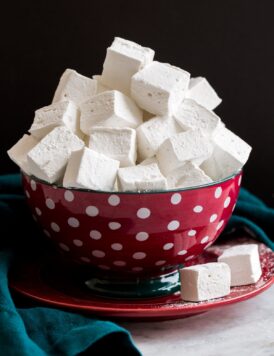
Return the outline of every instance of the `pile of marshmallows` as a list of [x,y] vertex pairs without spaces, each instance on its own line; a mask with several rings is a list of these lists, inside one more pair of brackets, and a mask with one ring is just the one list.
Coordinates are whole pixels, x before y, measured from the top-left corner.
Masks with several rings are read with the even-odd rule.
[[196,302],[223,297],[230,294],[230,286],[239,286],[253,284],[257,282],[261,277],[262,273],[258,248],[258,245],[254,244],[246,244],[234,246],[225,250],[222,255],[218,257],[218,262],[204,264],[187,267],[180,270],[181,288],[181,295],[183,300]]
[[64,72],[55,93],[52,104],[36,111],[33,123],[29,129],[30,135],[24,135],[19,142],[8,151],[9,156],[25,172],[49,183],[61,184],[65,187],[71,187],[110,191],[143,191],[173,189],[200,185],[224,178],[238,171],[246,162],[252,148],[227,128],[213,111],[222,101],[204,77],[191,78],[188,72],[169,64],[153,61],[154,51],[127,40],[116,37],[107,52],[101,75],[96,75],[91,79],[69,69]]

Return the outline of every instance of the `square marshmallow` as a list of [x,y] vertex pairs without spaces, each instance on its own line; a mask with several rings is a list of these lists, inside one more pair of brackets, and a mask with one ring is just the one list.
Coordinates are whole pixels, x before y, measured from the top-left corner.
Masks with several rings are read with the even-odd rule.
[[162,63],[154,61],[143,69],[135,74],[132,78],[131,83],[131,96],[141,108],[156,115],[162,116],[171,114],[176,111],[180,103],[184,98],[189,83],[190,77],[189,73],[179,68],[166,63]]
[[184,99],[179,106],[175,113],[174,112],[174,117],[178,124],[185,130],[192,129],[196,129],[200,128],[204,133],[210,136],[217,128],[221,126],[221,121],[219,117],[213,112],[200,105],[193,100],[189,99]]
[[145,165],[139,165],[131,167],[120,168],[118,172],[118,185],[122,191],[135,191],[158,190],[166,190],[167,186],[166,178],[162,175],[156,163]]
[[30,173],[39,178],[50,183],[55,183],[61,178],[65,170],[66,165],[70,156],[73,151],[81,149],[84,145],[84,142],[80,139],[67,128],[65,126],[61,126],[54,129],[47,135],[29,152],[27,156]]
[[118,91],[113,90],[101,93],[93,97],[81,105],[81,111],[80,126],[82,131],[88,135],[91,134],[94,126],[98,126],[122,128],[125,127],[135,128],[142,123],[142,111],[137,106],[132,99]]
[[186,94],[187,98],[195,100],[196,102],[209,110],[214,110],[222,101],[222,99],[220,99],[215,91],[206,79],[207,78],[201,77],[197,77],[195,78],[191,78],[190,81],[188,90]]
[[180,127],[173,118],[165,117],[156,117],[149,120],[140,125],[137,129],[138,153],[138,157],[142,160],[154,156],[162,143],[168,138],[182,131]]
[[16,144],[7,151],[7,153],[11,159],[12,160],[26,173],[28,174],[30,173],[28,164],[27,155],[29,151],[37,145],[38,141],[34,136],[28,135],[25,134]]
[[103,66],[103,70],[101,78],[101,83],[106,86],[120,91],[126,94],[126,95],[130,95],[130,88],[131,78],[134,74],[153,61],[153,58],[155,53],[152,49],[141,46],[131,41],[116,37],[113,42],[111,46],[107,50],[107,54]]
[[244,141],[239,137],[225,127],[221,127],[215,131],[212,140],[214,147],[213,154],[207,160],[202,163],[201,167],[205,172],[209,176],[214,180],[222,179],[231,175],[241,169],[247,161],[250,154],[252,148]]
[[65,173],[63,181],[63,187],[70,187],[83,188],[95,190],[101,190],[112,191],[114,187],[119,166],[119,161],[110,158],[100,153],[94,151],[85,147],[80,150],[73,152],[70,157]]
[[101,153],[113,159],[120,161],[120,166],[123,167],[135,165],[137,155],[136,136],[136,130],[129,128],[114,128],[98,127],[94,127],[90,135],[88,147],[97,152]]
[[181,287],[181,296],[183,300],[188,301],[197,302],[223,297],[230,294],[230,288],[231,274],[230,269],[228,265],[224,263],[218,263],[210,263],[197,265],[189,267],[182,268],[180,271]]
[[80,104],[96,94],[97,90],[97,81],[82,75],[71,69],[66,69],[62,75],[60,79],[59,83],[54,95],[53,103],[66,100],[72,100],[75,104],[80,105]]
[[257,244],[247,244],[243,245],[234,246],[225,250],[221,256],[219,256],[218,261],[226,263],[230,267],[231,271],[231,286],[238,286],[251,284],[255,283],[260,279],[262,272],[260,262],[260,258]]
[[176,169],[167,175],[167,180],[168,188],[172,189],[177,188],[184,188],[198,186],[210,183],[212,182],[212,179],[205,174],[203,170],[196,166],[191,162],[186,162],[183,166]]
[[165,175],[167,175],[176,169],[180,167],[188,161],[193,161],[193,163],[198,160],[199,162],[208,158],[212,153],[212,145],[207,137],[203,133],[201,130],[196,129],[183,132],[176,134],[165,140],[159,148],[156,156],[161,170]]
[[35,111],[35,115],[34,120],[31,127],[29,131],[32,135],[40,139],[47,135],[52,129],[58,126],[65,126],[82,139],[83,135],[80,130],[80,112],[77,106],[71,101],[64,101],[62,102],[58,102],[45,107],[39,109]]

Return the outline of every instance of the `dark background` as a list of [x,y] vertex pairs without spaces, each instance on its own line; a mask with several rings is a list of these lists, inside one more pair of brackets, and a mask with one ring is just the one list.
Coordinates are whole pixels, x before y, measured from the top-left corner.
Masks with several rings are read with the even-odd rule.
[[227,126],[253,146],[252,155],[245,168],[244,186],[266,200],[269,204],[274,205],[274,150],[273,146],[274,130],[274,2],[270,0],[203,1],[141,1],[120,0],[106,1],[72,1],[29,1],[1,3],[1,63],[1,143],[2,147],[0,173],[13,172],[18,169],[8,158],[5,152],[28,130],[33,119],[34,110],[50,103],[60,76],[66,67],[73,68],[83,74],[89,76],[101,73],[106,49],[111,43],[114,36],[120,36],[150,47],[155,50],[157,60],[174,64],[188,71],[194,76],[202,75],[208,79],[223,100],[217,111]]

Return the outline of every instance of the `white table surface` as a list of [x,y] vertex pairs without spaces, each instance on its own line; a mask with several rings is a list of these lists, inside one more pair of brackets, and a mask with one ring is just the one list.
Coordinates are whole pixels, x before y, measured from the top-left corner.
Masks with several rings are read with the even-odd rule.
[[177,320],[150,322],[121,322],[120,325],[126,328],[130,331],[137,346],[144,356],[170,356],[246,356],[274,356],[274,286],[263,293],[249,300],[204,313],[199,315]]

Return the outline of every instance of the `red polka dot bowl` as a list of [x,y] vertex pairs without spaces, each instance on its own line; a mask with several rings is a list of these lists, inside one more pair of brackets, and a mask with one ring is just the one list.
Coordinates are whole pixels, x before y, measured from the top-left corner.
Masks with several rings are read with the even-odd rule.
[[87,283],[88,287],[98,294],[106,296],[145,297],[174,292],[179,286],[178,270],[180,266],[195,258],[217,239],[228,221],[235,206],[241,184],[242,172],[239,172],[221,181],[197,187],[169,191],[136,193],[91,191],[76,189],[68,189],[48,184],[23,173],[23,184],[28,202],[34,217],[42,228],[44,233],[69,260],[92,268],[91,277]]

